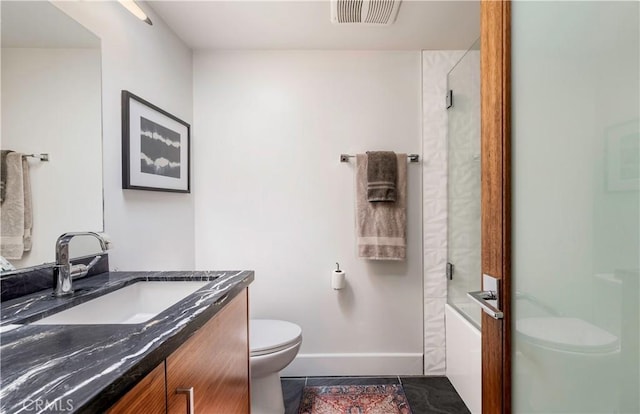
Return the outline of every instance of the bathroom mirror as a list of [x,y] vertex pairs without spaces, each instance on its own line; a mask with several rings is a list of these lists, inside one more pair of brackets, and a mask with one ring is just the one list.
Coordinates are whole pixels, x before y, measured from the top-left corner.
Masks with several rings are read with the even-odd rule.
[[[25,154],[48,154],[48,161],[37,157],[26,157],[30,177],[32,225],[31,232],[31,247],[19,254],[21,236],[25,247],[29,243],[20,232],[21,214],[28,216],[29,212],[24,203],[11,204],[8,192],[13,191],[14,196],[28,186],[6,187],[4,200],[0,206],[2,213],[1,231],[3,256],[18,269],[55,261],[55,241],[62,233],[74,231],[103,231],[101,68],[101,43],[99,38],[48,1],[2,1],[0,5],[1,49],[1,134],[0,149]],[[86,254],[86,249],[75,254],[72,246],[71,255],[75,257]],[[3,176],[9,179],[12,173],[8,170]],[[20,164],[13,155],[13,166]]]

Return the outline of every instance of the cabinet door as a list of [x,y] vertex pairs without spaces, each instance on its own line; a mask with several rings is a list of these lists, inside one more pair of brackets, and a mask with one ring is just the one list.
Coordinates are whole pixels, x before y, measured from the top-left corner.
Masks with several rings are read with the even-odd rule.
[[166,408],[165,369],[165,362],[163,362],[144,378],[115,404],[108,410],[108,414],[136,414],[140,413],[151,414],[166,414]]
[[[242,414],[249,413],[250,398],[249,393],[248,313],[247,290],[245,289],[171,355],[167,359],[167,388],[168,414],[196,413],[201,414],[221,413],[228,414]],[[192,389],[194,406],[193,412],[189,410],[188,389]]]

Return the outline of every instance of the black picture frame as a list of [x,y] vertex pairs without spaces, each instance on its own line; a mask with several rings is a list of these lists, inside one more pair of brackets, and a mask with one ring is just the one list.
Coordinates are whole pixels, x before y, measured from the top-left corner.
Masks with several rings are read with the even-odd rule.
[[190,152],[190,125],[175,116],[126,90],[122,90],[121,96],[122,104],[122,188],[127,189],[184,193],[190,193],[190,181],[191,159]]

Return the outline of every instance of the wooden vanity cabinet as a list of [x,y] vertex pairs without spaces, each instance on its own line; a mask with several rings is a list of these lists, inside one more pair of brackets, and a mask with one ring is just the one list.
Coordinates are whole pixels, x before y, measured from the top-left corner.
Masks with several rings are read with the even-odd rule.
[[165,371],[165,363],[164,361],[144,378],[131,390],[106,412],[109,414],[135,414],[139,413],[152,414],[166,414],[166,394]]
[[[248,296],[246,289],[227,304],[224,308],[167,358],[164,363],[147,376],[117,403],[110,409],[109,414],[138,413],[200,414],[246,414],[250,413],[248,326]],[[159,397],[155,391],[153,396],[141,392],[139,388],[150,390],[150,384],[161,367],[164,393]],[[162,406],[161,411],[152,411],[151,408],[161,400]],[[144,407],[143,411],[134,407]]]
[[[245,414],[249,413],[249,374],[247,294],[245,290],[224,307],[221,311],[178,349],[166,359],[167,369],[167,401],[169,414],[200,413],[212,413]],[[179,391],[193,388],[194,410],[188,411],[189,395]]]

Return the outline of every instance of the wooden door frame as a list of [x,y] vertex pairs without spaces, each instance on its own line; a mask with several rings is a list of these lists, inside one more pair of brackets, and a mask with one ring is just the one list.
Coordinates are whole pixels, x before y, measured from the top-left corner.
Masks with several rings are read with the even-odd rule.
[[482,311],[482,413],[487,414],[511,414],[511,186],[510,151],[511,117],[510,113],[511,85],[510,78],[511,4],[509,0],[481,0],[481,168],[482,210],[481,214],[482,228],[482,272],[499,279],[499,308],[504,312],[504,319],[498,321]]

